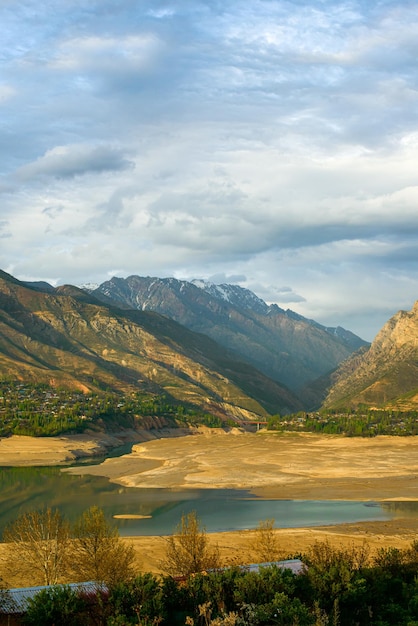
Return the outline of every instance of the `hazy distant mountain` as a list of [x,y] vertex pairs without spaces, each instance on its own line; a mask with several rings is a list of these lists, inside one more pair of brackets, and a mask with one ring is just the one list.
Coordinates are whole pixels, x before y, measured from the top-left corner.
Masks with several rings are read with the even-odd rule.
[[240,362],[233,355],[206,336],[192,332],[174,321],[150,311],[123,310],[102,304],[95,297],[76,287],[68,285],[56,288],[40,283],[29,285],[19,281],[4,272],[0,272],[0,377],[62,385],[84,389],[111,389],[125,391],[140,389],[164,392],[181,401],[191,403],[215,414],[225,416],[232,415],[246,419],[259,418],[271,413],[296,411],[302,407],[290,391],[247,364]]
[[334,375],[334,383],[328,393],[325,403],[326,407],[348,407],[362,404],[375,407],[393,407],[401,409],[418,409],[418,303],[417,301],[410,312],[400,311],[387,322],[378,334],[368,350],[361,351],[342,363]]
[[296,391],[334,369],[355,350],[368,344],[351,332],[341,328],[326,328],[291,311],[286,311],[275,305],[268,305],[252,292],[235,285],[224,284],[218,285],[204,281],[182,281],[172,278],[156,278],[131,276],[125,279],[115,277],[99,286],[92,294],[108,302],[112,300],[124,307],[128,306],[136,309],[156,311],[173,319],[192,330],[207,335],[267,375]]

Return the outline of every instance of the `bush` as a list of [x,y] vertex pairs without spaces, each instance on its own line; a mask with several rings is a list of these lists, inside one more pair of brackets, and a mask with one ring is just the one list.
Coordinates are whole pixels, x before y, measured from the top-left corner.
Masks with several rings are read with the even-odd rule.
[[82,598],[73,590],[68,586],[53,586],[45,589],[39,592],[34,598],[29,600],[29,606],[24,619],[24,624],[31,626],[56,626],[59,624],[67,626],[82,626],[88,623],[85,613],[86,605]]
[[123,617],[127,619],[127,623],[138,623],[138,620],[152,620],[161,616],[163,610],[162,599],[162,591],[159,581],[150,572],[137,576],[134,580],[117,585],[112,591],[109,598],[109,607],[116,617]]

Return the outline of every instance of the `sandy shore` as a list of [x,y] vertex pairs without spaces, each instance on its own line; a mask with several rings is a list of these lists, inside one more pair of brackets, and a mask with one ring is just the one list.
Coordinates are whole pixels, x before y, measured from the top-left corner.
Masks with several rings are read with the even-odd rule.
[[[104,476],[118,484],[140,488],[150,487],[171,488],[230,488],[249,489],[261,497],[288,499],[418,500],[418,437],[379,437],[368,439],[308,434],[281,434],[264,431],[252,435],[235,429],[228,432],[200,428],[189,436],[176,437],[177,432],[166,438],[155,440],[157,433],[137,434],[143,443],[134,444],[130,454],[116,458],[109,458],[97,465],[85,465],[62,469],[73,474],[90,474]],[[393,546],[404,549],[416,538],[418,519],[406,517],[385,522],[369,522],[314,528],[277,530],[284,556],[305,551],[316,540],[328,539],[333,545],[359,545],[366,540],[374,551],[382,547]],[[78,458],[105,452],[109,447],[123,443],[123,438],[87,435],[41,439],[14,437],[0,441],[0,465],[55,465],[68,463]],[[224,562],[250,562],[252,557],[248,548],[251,538],[251,530],[232,533],[211,534],[210,539],[218,543]],[[145,571],[160,571],[160,562],[164,555],[166,543],[162,537],[135,537],[127,540],[133,542],[138,555],[138,566]]]
[[244,433],[236,429],[226,432],[203,429],[194,435],[177,439],[161,439],[134,445],[131,454],[116,458],[107,459],[99,465],[75,467],[64,470],[74,474],[91,474],[104,476],[121,485],[139,488],[223,488],[250,489],[259,496],[288,499],[309,499],[380,500],[387,499],[418,500],[418,437],[378,437],[370,439],[304,434],[280,434],[264,431],[255,434]]
[[[107,460],[97,466],[72,468],[64,471],[102,475],[119,484],[133,487],[196,488],[237,488],[250,489],[260,497],[291,499],[418,500],[418,438],[378,437],[373,439],[349,438],[308,434],[279,434],[263,431],[253,435],[234,430],[227,433],[202,429],[195,435],[176,440],[166,439],[134,445],[131,455]],[[418,520],[414,518],[398,519],[381,522],[366,522],[323,527],[276,530],[283,557],[306,551],[314,542],[326,540],[336,547],[359,546],[367,542],[372,554],[384,547],[392,546],[402,549],[409,547],[416,538]],[[249,563],[254,557],[249,548],[252,535],[251,530],[232,533],[214,533],[209,538],[219,546],[224,563]],[[166,546],[165,539],[160,537],[135,537],[128,540],[133,541],[138,557],[139,567],[145,571],[160,572]]]
[[[366,522],[311,528],[275,529],[280,551],[279,558],[286,558],[305,553],[316,542],[326,541],[336,549],[368,546],[371,557],[383,548],[394,547],[401,549],[408,549],[416,538],[417,528],[417,520],[394,520],[386,522]],[[257,559],[250,547],[254,536],[254,531],[239,531],[226,533],[212,533],[207,536],[211,543],[218,546],[223,565],[254,563]],[[137,557],[137,566],[140,571],[148,572],[161,573],[166,549],[166,537],[144,537],[139,536],[125,539],[134,546]]]
[[110,435],[99,433],[88,432],[84,434],[53,437],[45,437],[13,436],[0,439],[0,467],[47,466],[67,465],[79,460],[104,456],[111,450],[127,443],[135,443],[164,438],[178,438],[185,434],[186,430],[178,429],[166,429],[161,431],[131,430],[126,430]]

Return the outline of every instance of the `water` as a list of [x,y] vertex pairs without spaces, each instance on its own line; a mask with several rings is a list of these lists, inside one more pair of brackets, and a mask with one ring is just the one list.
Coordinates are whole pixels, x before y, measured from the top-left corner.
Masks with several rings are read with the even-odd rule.
[[[173,532],[182,515],[194,510],[208,532],[255,528],[261,520],[274,518],[278,527],[300,527],[372,520],[386,520],[402,516],[418,517],[418,502],[369,503],[346,501],[325,501],[263,500],[246,491],[216,489],[212,490],[140,489],[124,487],[112,483],[104,477],[69,475],[54,467],[40,468],[0,468],[0,532],[22,512],[49,507],[58,508],[70,521],[75,521],[90,505],[97,505],[103,509],[107,518],[117,524],[121,535],[159,535]],[[123,519],[113,520],[113,515],[150,515],[152,519]]]

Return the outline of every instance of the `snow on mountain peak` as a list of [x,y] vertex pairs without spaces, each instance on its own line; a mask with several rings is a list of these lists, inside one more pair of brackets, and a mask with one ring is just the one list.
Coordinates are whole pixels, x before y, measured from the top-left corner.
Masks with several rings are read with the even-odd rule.
[[249,290],[237,285],[223,283],[221,284],[217,284],[201,279],[195,279],[190,282],[197,287],[205,291],[212,296],[221,299],[234,305],[245,306],[243,307],[254,309],[265,312],[268,306],[265,302]]

